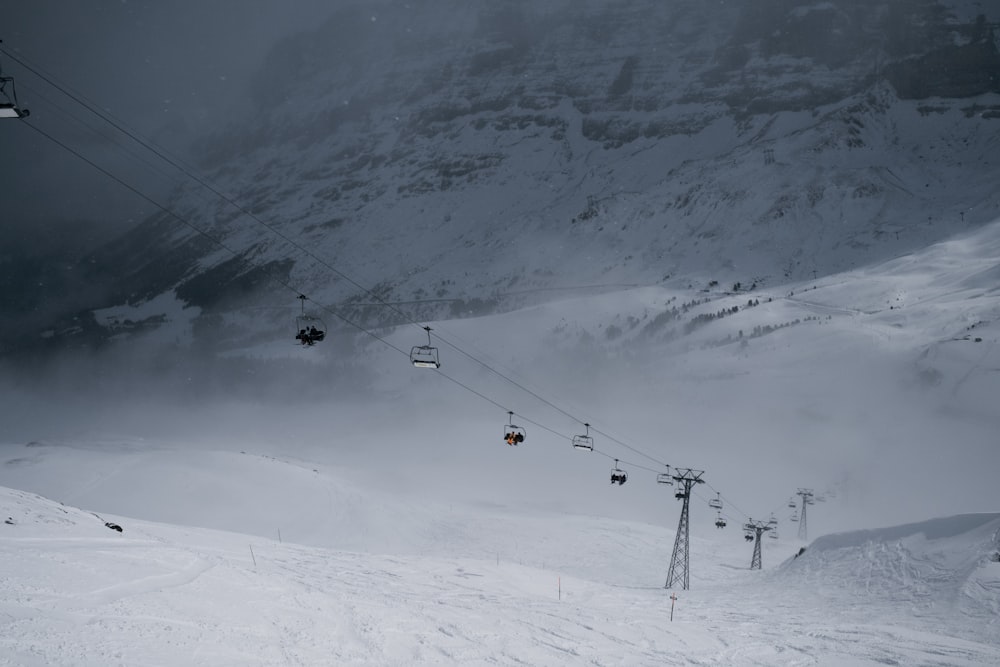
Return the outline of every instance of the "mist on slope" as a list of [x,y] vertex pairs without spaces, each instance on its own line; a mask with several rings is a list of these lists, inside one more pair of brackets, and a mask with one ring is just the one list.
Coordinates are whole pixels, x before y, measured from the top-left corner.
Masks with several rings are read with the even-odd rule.
[[[825,500],[810,508],[809,536],[856,527],[873,527],[957,513],[995,510],[997,499],[992,476],[1000,461],[995,445],[996,417],[988,408],[963,415],[949,385],[924,382],[910,348],[886,344],[877,326],[844,329],[836,322],[813,321],[740,344],[704,349],[695,339],[687,350],[637,343],[615,351],[599,343],[615,313],[667,301],[670,294],[653,289],[555,302],[507,314],[435,324],[437,334],[502,374],[504,378],[441,342],[442,374],[411,368],[405,356],[379,342],[333,339],[313,348],[298,347],[290,337],[222,359],[140,337],[91,356],[66,355],[43,370],[6,372],[4,441],[49,443],[239,451],[346,467],[358,483],[422,502],[474,504],[607,516],[675,527],[680,505],[671,488],[655,483],[662,464],[706,471],[691,508],[694,534],[716,531],[707,500],[721,490],[734,540],[747,516],[763,521],[776,512],[785,539],[796,537],[787,502],[799,487],[811,488]],[[527,430],[528,440],[516,449],[501,442],[508,409]],[[423,341],[421,330],[408,326],[384,335],[400,351]],[[597,452],[574,451],[568,438],[583,431],[582,421],[592,423]],[[743,316],[785,318],[799,303],[782,299]],[[626,486],[610,485],[608,475],[616,457],[630,476]],[[564,336],[578,326],[593,333],[576,340]],[[128,515],[128,507],[100,509]],[[558,406],[540,402],[525,389]]]
[[[224,358],[140,338],[106,352],[61,355],[42,368],[5,373],[4,440],[119,441],[282,453],[352,466],[366,483],[413,496],[611,515],[675,526],[678,506],[672,490],[654,484],[657,461],[706,471],[705,479],[734,503],[727,510],[733,531],[747,514],[764,520],[771,511],[785,511],[787,499],[799,486],[834,492],[811,512],[811,534],[838,528],[879,525],[955,512],[996,509],[990,470],[996,470],[995,424],[942,409],[948,402],[944,388],[922,387],[908,355],[833,337],[818,342],[811,331],[789,330],[743,348],[725,346],[713,358],[651,348],[608,359],[598,346],[537,342],[545,328],[522,323],[520,313],[448,325],[537,393],[561,405],[574,419],[539,402],[447,349],[443,371],[501,404],[495,405],[436,374],[413,371],[402,357],[375,344],[335,341],[305,353],[287,340],[288,353],[254,360]],[[110,107],[173,149],[184,149],[172,140],[189,137],[223,117],[231,81],[247,78],[268,46],[264,37],[247,46],[216,39],[221,34],[247,36],[228,22],[248,21],[269,37],[305,16],[296,14],[266,27],[276,12],[217,12],[218,5],[206,5],[197,28],[214,39],[193,40],[227,57],[220,70],[202,49],[177,48],[190,34],[174,29],[190,15],[139,3],[154,21],[109,21],[128,42],[102,41],[99,62],[80,61],[81,75],[66,74],[57,63],[91,51],[81,30],[40,64],[102,100],[102,91],[128,89],[123,108]],[[89,206],[111,211],[100,225],[129,225],[149,212],[141,202],[115,203],[114,184],[93,185],[61,163],[51,171],[38,163],[18,166],[30,182],[16,191],[64,207],[51,215],[73,219]],[[599,455],[573,451],[564,437],[580,432],[583,420],[656,458],[656,462],[596,435]],[[515,450],[500,442],[507,408],[557,431],[558,435],[526,422],[530,440]],[[715,494],[703,486],[693,514],[694,530],[715,531],[705,500]],[[277,51],[265,87],[294,75]],[[607,475],[616,456],[631,476],[627,486],[610,486]],[[162,37],[170,41],[151,58],[134,58],[140,45]],[[41,184],[59,181],[62,197],[39,197]],[[19,153],[41,153],[44,142],[34,136]],[[497,25],[516,43],[521,37],[517,23]],[[419,340],[419,332],[394,338],[404,350]],[[33,119],[44,116],[44,97],[37,95]],[[75,23],[51,23],[52,7],[42,23],[68,30]],[[258,104],[280,90],[257,88]],[[100,82],[89,82],[83,74],[109,76]],[[116,4],[109,12],[137,7]],[[4,35],[10,47],[18,33]],[[33,89],[18,86],[23,99]],[[147,95],[134,94],[148,82]]]

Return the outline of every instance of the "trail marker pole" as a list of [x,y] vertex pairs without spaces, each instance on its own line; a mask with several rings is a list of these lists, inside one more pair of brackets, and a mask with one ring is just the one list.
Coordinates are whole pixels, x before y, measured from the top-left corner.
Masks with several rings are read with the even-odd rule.
[[674,614],[674,606],[675,602],[679,599],[673,591],[670,597],[671,601],[671,605],[670,620],[672,623]]
[[561,576],[559,576],[558,579],[558,598],[561,602]]
[[250,545],[250,551],[253,561],[255,568],[257,566],[254,554],[252,549],[252,545]]

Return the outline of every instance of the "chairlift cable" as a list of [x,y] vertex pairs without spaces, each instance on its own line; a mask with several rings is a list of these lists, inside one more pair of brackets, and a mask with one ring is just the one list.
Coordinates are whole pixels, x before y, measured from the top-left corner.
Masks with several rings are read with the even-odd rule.
[[[326,261],[250,211],[184,165],[167,155],[162,149],[143,139],[109,114],[98,110],[81,96],[76,94],[0,46],[0,51],[110,125],[175,168],[243,214],[260,224],[276,236],[371,297],[400,316],[411,325],[420,326],[399,309]],[[438,335],[438,338],[460,353],[556,411],[579,423],[585,422],[535,392]],[[240,256],[233,249],[161,206],[111,174],[75,151],[71,151],[102,172],[141,196],[236,256]],[[594,429],[596,433],[656,463],[663,464],[659,460],[609,435]],[[378,336],[325,307],[323,308],[352,326],[381,340]],[[386,344],[402,353],[406,353],[383,340]]]
[[[136,195],[154,206],[175,220],[183,224],[229,253],[242,262],[247,267],[254,268],[261,267],[245,257],[221,240],[197,226],[148,195],[125,181],[73,148],[66,144],[31,122],[25,122],[26,126],[65,150]],[[351,326],[383,343],[389,347],[404,355],[408,354],[380,336],[345,317],[339,313],[309,298],[305,298],[350,326]],[[302,292],[290,284],[272,275],[267,275],[268,279],[299,295]]]
[[[250,211],[207,181],[197,175],[185,165],[165,154],[165,151],[145,140],[127,128],[110,114],[98,110],[81,96],[74,93],[0,46],[0,51],[107,123],[181,172],[240,212],[263,226],[272,233],[322,266],[370,296],[377,302],[389,308],[410,324],[419,327],[408,315],[326,261]],[[579,423],[585,422],[501,372],[438,335],[438,339],[465,356],[556,411]],[[596,433],[654,462],[663,465],[661,461],[595,428]],[[239,254],[183,219],[183,222],[236,256]],[[365,329],[334,312],[333,314],[352,326],[373,335]],[[109,172],[101,169],[102,173],[114,178]],[[126,186],[137,194],[141,194],[134,188]],[[144,198],[158,206],[157,202]],[[388,344],[402,353],[400,349]],[[91,165],[98,166],[86,159]],[[120,179],[114,179],[125,185]]]
[[6,54],[28,70],[137,143],[147,149],[240,212],[263,226],[272,233],[335,274],[403,317],[408,323],[419,326],[403,312],[381,299],[372,291],[337,269],[332,265],[279,230],[273,225],[266,222],[188,168],[166,154],[163,150],[141,138],[135,133],[126,128],[111,115],[98,110],[94,106],[17,57],[0,46],[0,52]]
[[[231,254],[249,267],[259,266],[213,235],[195,225],[188,220],[125,181],[76,150],[30,122],[29,127],[128,190]],[[384,338],[345,317],[339,313],[307,296],[290,284],[273,276],[268,276],[269,279],[300,296],[304,296],[303,307],[306,300],[336,317],[346,324],[370,336],[403,355],[408,356],[407,352],[397,347]],[[540,401],[575,421],[583,422],[544,398],[452,344],[448,343],[451,347]],[[506,407],[490,397],[449,375],[438,370],[443,377],[471,393],[500,408]],[[523,421],[527,422],[563,439],[572,440],[572,438],[535,420],[519,415]],[[659,463],[657,460],[591,426],[591,430],[635,452]],[[659,472],[641,465],[625,462],[631,467],[652,472]],[[595,448],[595,452],[610,459],[615,457]]]
[[[229,253],[251,268],[259,266],[219,239],[191,222],[44,130],[29,122],[30,128],[128,190]],[[399,348],[387,340],[328,307],[303,294],[291,284],[272,276],[267,278],[302,297],[303,307],[306,300],[350,326],[368,335],[404,356],[408,356],[407,352]],[[580,419],[448,341],[437,336],[454,349],[561,414],[580,423],[585,423]],[[437,371],[447,380],[499,408],[506,408],[502,404],[463,382],[443,372]],[[590,425],[590,430],[621,446],[661,465],[667,465],[657,459]],[[632,462],[624,461],[594,447],[594,452],[609,459],[613,459],[632,468],[658,474],[658,470]],[[571,441],[572,438],[535,420],[519,415],[521,419],[558,437]],[[727,498],[727,504],[748,518],[750,517]],[[289,240],[293,247],[298,245]]]
[[[22,66],[143,147],[251,219],[294,248],[397,314],[410,324],[420,326],[392,303],[380,298],[371,290],[364,286],[250,211],[177,160],[166,155],[165,151],[138,136],[109,114],[99,111],[79,95],[75,94],[0,45],[0,51]],[[258,266],[222,241],[161,204],[50,134],[29,123],[32,129],[162,211],[225,250],[249,266]],[[585,422],[559,406],[442,337],[437,338],[456,351],[552,409],[581,424]],[[409,354],[382,337],[354,322],[329,307],[310,299],[315,305],[352,327],[374,338],[404,356]],[[659,465],[667,465],[658,459],[594,427],[593,432]],[[504,407],[493,399],[439,370],[446,379],[498,407]],[[525,421],[567,440],[571,438],[538,422],[524,418]],[[271,280],[298,294],[300,290],[273,276],[268,276]],[[660,471],[633,463],[628,463],[634,468],[656,473]],[[611,459],[611,455],[595,449],[598,454]]]
[[162,165],[155,164],[144,156],[119,141],[120,137],[115,137],[109,134],[104,134],[96,127],[75,116],[53,99],[34,87],[27,85],[24,87],[30,92],[33,99],[45,102],[59,114],[67,119],[67,126],[74,131],[91,133],[98,138],[111,144],[129,158],[138,161],[151,171],[168,180],[173,180],[176,176],[169,175],[162,169]]

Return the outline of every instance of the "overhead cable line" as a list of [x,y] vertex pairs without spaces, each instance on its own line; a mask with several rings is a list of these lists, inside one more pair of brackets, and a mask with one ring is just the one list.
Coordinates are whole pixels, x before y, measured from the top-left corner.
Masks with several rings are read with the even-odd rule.
[[164,151],[125,127],[111,115],[98,110],[94,106],[27,63],[22,59],[0,47],[0,51],[86,109],[143,147],[147,149],[240,212],[264,227],[272,233],[335,274],[365,293],[373,296],[376,300],[390,308],[409,323],[416,325],[404,313],[377,297],[374,292],[359,283],[269,223],[263,220],[238,202],[196,174],[189,168],[168,155]]
[[[169,156],[161,149],[140,137],[110,115],[100,111],[80,95],[73,93],[50,77],[28,64],[22,59],[0,47],[1,51],[25,68],[111,126],[157,156],[242,213],[263,226],[270,232],[363,292],[370,295],[380,304],[390,309],[411,325],[420,326],[392,304],[380,298],[371,290],[361,284],[250,211],[184,165]],[[585,420],[578,418],[530,389],[443,338],[437,337],[455,350],[539,401],[574,421],[583,424]],[[663,462],[607,434],[594,429],[597,433],[633,452],[664,466]],[[189,222],[175,215],[180,220],[196,231],[210,239],[215,239]],[[347,320],[334,311],[329,311],[357,329],[361,326]],[[115,178],[136,194],[140,194],[136,189]],[[220,246],[236,255],[235,251],[216,240]],[[166,211],[164,207],[147,198],[153,204]],[[112,176],[107,170],[100,170],[107,175]],[[83,156],[73,151],[79,158]],[[96,167],[91,160],[86,161]]]
[[[164,150],[145,140],[108,114],[98,110],[80,95],[75,94],[17,56],[0,47],[0,51],[114,128],[163,160],[240,212],[264,227],[273,234],[303,254],[370,296],[381,305],[393,311],[409,324],[420,326],[392,303],[385,300],[269,223],[263,220],[177,160],[165,154]],[[113,174],[108,170],[34,125],[29,125],[36,131],[183,224],[243,261],[247,266],[258,266],[216,237],[210,234]],[[555,411],[582,425],[586,421],[574,415],[511,377],[438,335],[437,338],[459,353]],[[313,300],[308,300],[353,328],[369,335],[405,356],[406,352],[388,341],[330,308]],[[614,443],[659,465],[668,465],[655,457],[595,427],[593,431]],[[498,407],[503,407],[498,402],[439,370],[445,378]],[[286,282],[271,276],[272,280],[299,295],[299,290]],[[537,422],[529,420],[535,425],[563,438],[570,438]],[[632,462],[633,467],[654,472],[659,472]],[[603,452],[597,452],[608,458],[614,458]]]
[[[78,158],[171,217],[194,231],[231,254],[250,268],[260,268],[259,264],[254,263],[220,239],[201,229],[188,220],[125,181],[81,153],[30,122],[24,122],[31,129]],[[320,308],[360,331],[367,334],[407,357],[407,352],[401,349],[380,336],[310,298],[305,298]],[[297,294],[302,293],[289,283],[269,274],[269,279]]]

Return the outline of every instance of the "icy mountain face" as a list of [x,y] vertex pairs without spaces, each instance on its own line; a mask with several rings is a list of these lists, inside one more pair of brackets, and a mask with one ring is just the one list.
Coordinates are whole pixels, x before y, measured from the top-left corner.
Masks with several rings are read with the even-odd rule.
[[[824,275],[916,249],[995,217],[1000,90],[999,11],[968,2],[795,2],[707,4],[699,2],[442,2],[349,4],[313,31],[279,42],[262,65],[249,113],[203,142],[203,170],[239,208],[190,182],[181,188],[171,207],[189,226],[164,213],[86,259],[89,281],[108,286],[101,306],[140,303],[169,292],[183,305],[196,307],[203,324],[249,302],[266,289],[293,303],[276,279],[325,303],[353,303],[345,313],[372,326],[400,320],[400,313],[364,306],[374,300],[341,277],[343,271],[386,301],[420,301],[405,308],[413,319],[447,318],[514,307],[508,293],[573,284],[714,280],[762,285]],[[109,327],[88,316],[52,330],[107,336]],[[130,323],[134,331],[157,327],[156,318]],[[270,323],[287,324],[284,312]]]

